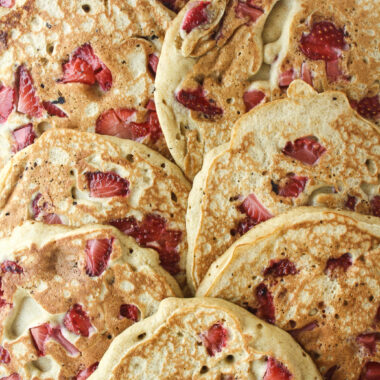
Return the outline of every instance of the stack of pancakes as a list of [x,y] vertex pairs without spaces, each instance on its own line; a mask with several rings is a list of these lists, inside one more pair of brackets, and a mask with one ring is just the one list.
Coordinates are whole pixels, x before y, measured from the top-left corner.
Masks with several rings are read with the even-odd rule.
[[0,0],[0,380],[210,379],[215,380],[380,380],[380,0]]

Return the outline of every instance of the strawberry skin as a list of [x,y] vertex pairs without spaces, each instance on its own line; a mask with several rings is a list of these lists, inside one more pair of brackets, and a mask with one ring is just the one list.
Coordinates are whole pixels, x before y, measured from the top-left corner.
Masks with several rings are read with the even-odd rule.
[[93,239],[87,241],[85,250],[86,274],[92,277],[96,277],[101,275],[107,267],[110,256],[112,252],[113,238],[109,239]]
[[380,95],[376,95],[372,97],[367,97],[363,98],[360,102],[352,102],[352,104],[359,114],[365,118],[370,119],[376,120],[380,118]]
[[45,101],[42,103],[44,108],[50,116],[56,116],[62,118],[66,118],[68,117],[66,113],[57,106],[51,102],[49,101]]
[[91,197],[100,198],[104,198],[118,196],[126,197],[129,193],[129,181],[121,177],[113,172],[101,172],[88,172],[84,175],[86,175]]
[[258,301],[259,306],[255,313],[258,317],[263,319],[272,324],[276,323],[275,322],[275,310],[273,298],[272,294],[264,283],[262,283],[257,286],[256,291],[256,297]]
[[203,24],[205,24],[208,20],[208,15],[206,9],[210,2],[208,1],[199,1],[192,4],[193,5],[185,14],[181,27],[186,33],[190,33],[194,28],[198,27]]
[[1,271],[4,273],[21,274],[23,273],[23,268],[15,262],[7,260],[2,263],[1,264]]
[[37,137],[33,129],[33,125],[31,123],[26,125],[25,125],[18,128],[13,131],[12,134],[14,141],[13,145],[12,146],[12,153],[16,153],[21,150],[34,143],[35,138]]
[[249,18],[251,23],[253,23],[257,21],[260,16],[264,13],[262,9],[253,5],[250,4],[250,1],[244,2],[239,0],[237,5],[235,9],[236,17],[241,18]]
[[9,364],[11,360],[9,353],[4,347],[0,346],[0,363]]
[[15,4],[15,0],[0,0],[0,5],[1,7],[10,8],[14,6]]
[[313,138],[311,137],[304,137],[297,139],[293,142],[287,142],[282,152],[286,155],[291,157],[304,163],[308,165],[314,165],[326,151],[326,148],[324,147]]
[[96,80],[94,73],[91,66],[85,61],[79,58],[73,58],[68,62],[63,65],[63,70],[64,74],[62,79],[58,82],[65,83],[81,83],[85,84],[90,85],[94,84]]
[[139,310],[135,305],[129,304],[124,304],[120,306],[120,316],[132,320],[133,322],[137,322],[139,319]]
[[155,54],[150,54],[148,58],[148,67],[153,75],[155,76],[155,73],[156,75],[159,60],[158,56]]
[[215,356],[217,352],[221,352],[223,348],[227,345],[228,333],[226,329],[219,322],[210,327],[207,332],[203,333],[201,336],[202,342],[206,349],[209,356]]
[[297,198],[304,190],[307,182],[308,182],[308,178],[303,176],[298,176],[294,174],[293,174],[289,176],[288,177],[284,186],[280,187],[278,191],[278,195],[285,197]]
[[245,105],[246,111],[247,112],[258,105],[264,102],[266,97],[264,92],[257,90],[250,90],[252,91],[248,91],[243,94],[243,100]]
[[359,380],[378,380],[380,377],[380,362],[376,362],[368,361],[363,368],[361,375]]
[[14,108],[15,104],[15,98],[16,94],[14,89],[9,87],[3,86],[0,85],[0,124],[5,123],[12,112]]
[[293,377],[286,367],[275,359],[271,357],[269,357],[267,363],[267,369],[264,376],[263,380],[289,380]]
[[77,335],[80,335],[85,337],[89,337],[90,331],[92,327],[90,320],[87,314],[83,309],[81,305],[75,303],[66,314],[64,318],[64,326],[71,332]]
[[22,380],[20,376],[16,373],[12,374],[12,375],[0,378],[0,380]]
[[79,372],[73,380],[86,380],[97,368],[99,364],[99,362],[96,362],[89,367]]
[[38,353],[38,356],[45,356],[46,352],[45,351],[45,344],[49,338],[52,333],[52,329],[49,323],[45,323],[36,327],[30,328],[30,331],[33,341]]

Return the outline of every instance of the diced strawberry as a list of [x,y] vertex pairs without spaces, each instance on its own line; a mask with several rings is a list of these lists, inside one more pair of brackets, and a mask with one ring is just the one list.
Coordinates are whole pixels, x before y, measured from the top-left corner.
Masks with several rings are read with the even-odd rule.
[[297,139],[293,142],[287,142],[282,152],[286,155],[300,161],[305,164],[310,165],[314,165],[326,151],[326,148],[324,147],[314,139],[311,137],[304,137]]
[[351,196],[349,194],[345,203],[345,207],[349,209],[350,210],[354,211],[357,203],[357,198],[355,196]]
[[14,6],[15,4],[15,0],[0,0],[0,5],[1,7],[10,8]]
[[239,18],[249,18],[251,23],[252,23],[256,22],[259,17],[264,13],[262,9],[253,5],[252,5],[250,1],[245,2],[238,0],[238,4],[235,8],[236,17]]
[[109,259],[112,252],[113,238],[109,239],[93,239],[87,241],[85,250],[86,256],[86,273],[91,277],[99,276],[103,273],[106,268],[108,264]]
[[139,319],[139,310],[136,305],[130,304],[122,304],[120,307],[120,316],[132,320],[133,322],[137,322]]
[[30,72],[26,69],[24,65],[18,67],[16,74],[16,85],[18,96],[17,111],[26,114],[30,117],[34,117],[38,118],[42,116],[44,110],[40,103],[40,100],[36,92]]
[[21,380],[21,378],[17,373],[13,373],[12,375],[0,378],[0,380]]
[[106,92],[110,90],[112,86],[113,80],[111,71],[103,64],[102,63],[102,67],[99,72],[95,72],[95,77],[101,89]]
[[155,76],[156,72],[157,72],[157,68],[159,60],[158,56],[157,55],[153,53],[154,54],[150,54],[148,58],[148,67],[152,74]]
[[176,100],[187,108],[196,111],[201,112],[206,115],[210,116],[214,116],[223,114],[223,110],[215,105],[205,97],[205,91],[201,88],[203,87],[199,87],[195,90],[183,90],[183,89],[178,92],[176,96]]
[[380,217],[380,197],[378,194],[371,199],[370,203],[372,214],[375,216]]
[[290,380],[293,376],[285,366],[284,364],[271,357],[269,357],[267,363],[267,367],[263,380]]
[[93,373],[94,373],[97,368],[99,364],[99,362],[96,362],[89,367],[79,372],[73,380],[85,380]]
[[42,211],[42,207],[39,204],[40,198],[41,200],[42,194],[38,192],[32,201],[32,206],[31,204],[32,212],[32,218],[35,219],[36,219],[41,212]]
[[33,129],[33,127],[32,123],[31,123],[21,126],[13,131],[12,134],[14,141],[13,145],[12,146],[12,153],[16,153],[21,150],[34,143],[35,138],[37,137]]
[[333,365],[335,366],[330,367],[324,375],[324,379],[327,380],[332,380],[333,378],[333,376],[335,372],[339,367],[338,365]]
[[327,61],[326,64],[326,74],[329,82],[336,82],[342,75],[342,73],[339,64],[339,60],[337,59],[335,60]]
[[243,95],[243,100],[245,105],[246,111],[247,112],[258,105],[264,102],[265,100],[266,95],[262,91],[256,90],[252,90],[250,91],[246,91]]
[[1,270],[3,273],[22,274],[23,272],[23,268],[15,262],[7,260],[2,263],[1,264]]
[[83,310],[82,306],[78,304],[74,304],[69,310],[66,314],[63,322],[65,327],[71,332],[77,335],[80,335],[85,337],[89,337],[90,331],[92,329],[92,325],[89,317],[85,311]]
[[380,362],[367,362],[363,368],[359,380],[379,380],[380,378]]
[[330,275],[335,271],[340,268],[341,268],[345,273],[352,264],[352,258],[350,254],[346,253],[341,256],[337,258],[331,258],[327,260],[327,263],[325,269],[325,273],[326,273]]
[[215,323],[217,324],[212,325],[208,330],[200,335],[202,340],[203,344],[206,348],[208,355],[213,356],[217,353],[222,351],[223,348],[227,345],[228,333],[226,329],[219,323]]
[[258,317],[263,319],[270,323],[275,324],[275,310],[273,297],[265,284],[262,283],[257,286],[256,291],[256,297],[258,301],[259,306],[255,313]]
[[29,329],[35,346],[37,350],[38,356],[45,356],[45,345],[47,341],[50,337],[52,333],[52,329],[49,323],[45,323],[43,324]]
[[163,137],[163,134],[159,121],[158,117],[156,112],[153,111],[149,113],[148,122],[148,124],[150,132],[151,139],[153,143],[157,142],[162,135]]
[[9,352],[2,346],[0,346],[0,363],[9,364],[11,360]]
[[12,88],[0,85],[0,124],[5,123],[12,112],[14,108],[15,104],[15,90]]
[[124,197],[129,194],[129,181],[121,177],[117,174],[113,172],[101,172],[87,172],[86,175],[91,197],[100,198],[104,198],[117,196]]
[[198,27],[203,24],[205,24],[208,20],[208,15],[206,9],[210,2],[208,1],[197,1],[193,3],[191,8],[185,13],[181,27],[186,33],[190,33],[194,28]]
[[91,66],[87,62],[82,59],[78,58],[72,58],[71,60],[63,65],[63,78],[58,81],[61,83],[80,83],[89,85],[93,85],[96,80],[94,72]]
[[312,72],[308,66],[307,62],[303,62],[301,66],[301,79],[305,82],[312,86],[313,86]]
[[79,350],[64,337],[59,327],[55,327],[51,329],[51,338],[53,339],[60,344],[68,351],[70,355],[75,356],[76,356],[81,353],[80,352]]
[[366,97],[361,100],[358,102],[352,101],[351,104],[363,118],[372,119],[376,120],[380,118],[380,99],[379,95],[376,95],[372,97]]
[[376,352],[376,343],[380,341],[380,332],[373,332],[375,333],[370,333],[360,334],[356,339],[359,344],[363,346],[368,350],[371,355],[374,355]]
[[45,109],[50,116],[57,116],[61,118],[66,118],[68,117],[66,113],[57,106],[51,102],[49,101],[44,101],[42,104]]
[[294,174],[293,174],[289,176],[288,177],[284,185],[284,186],[279,187],[278,191],[278,195],[285,197],[289,197],[296,198],[304,191],[308,178],[303,176],[298,176]]
[[300,49],[309,59],[316,60],[335,61],[341,56],[341,52],[347,48],[344,38],[344,31],[335,27],[334,23],[327,21],[321,21],[313,25],[310,33],[301,37],[300,44]]
[[147,104],[146,106],[146,110],[147,109],[151,111],[156,111],[156,108],[154,100],[150,99]]
[[53,225],[56,224],[63,224],[61,219],[58,215],[53,213],[50,213],[45,215],[44,214],[43,219],[42,217],[44,223],[47,224]]
[[295,79],[295,74],[293,69],[290,69],[286,71],[281,73],[279,77],[279,86],[284,88],[289,86],[291,82]]
[[320,326],[318,324],[317,320],[312,322],[300,328],[294,329],[287,332],[292,335],[295,338],[297,338],[300,333],[305,332],[311,331]]
[[275,277],[281,277],[291,275],[298,273],[295,264],[288,259],[282,259],[278,260],[271,260],[269,265],[268,267],[264,269],[263,274],[266,276],[271,275]]
[[130,217],[122,219],[110,221],[109,223],[117,228],[127,235],[134,237],[139,245],[143,247],[148,247],[156,250],[159,254],[160,262],[164,269],[173,275],[177,274],[180,270],[179,265],[180,258],[177,247],[181,241],[182,235],[182,231],[171,230],[167,229],[167,223],[165,219],[158,215],[152,214],[147,214],[141,222],[137,222],[134,217]]

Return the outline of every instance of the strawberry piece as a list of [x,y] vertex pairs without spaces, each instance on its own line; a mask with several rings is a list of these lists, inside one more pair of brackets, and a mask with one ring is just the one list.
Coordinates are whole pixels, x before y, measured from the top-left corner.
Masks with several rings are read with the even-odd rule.
[[[35,219],[38,217],[41,212],[44,213],[44,208],[48,206],[48,205],[45,201],[40,207],[39,202],[43,194],[39,193],[33,198],[31,209],[32,207],[32,218]],[[43,222],[46,224],[62,224],[62,221],[58,215],[53,213],[48,213],[50,214],[44,214],[42,217]]]
[[379,119],[380,115],[380,106],[379,95],[376,95],[372,97],[366,97],[361,100],[357,103],[358,102],[353,102],[352,104],[359,114],[365,118],[370,119],[375,119],[373,120]]
[[83,309],[81,305],[75,303],[69,310],[66,314],[63,322],[65,327],[71,332],[77,335],[80,335],[85,337],[89,337],[90,331],[92,329],[92,325],[89,318],[87,314]]
[[0,346],[0,363],[9,364],[11,360],[9,352],[2,346]]
[[51,213],[50,214],[44,215],[43,218],[43,222],[46,224],[54,225],[55,224],[63,224],[61,219],[57,214]]
[[33,79],[29,71],[25,68],[24,64],[18,67],[16,74],[16,86],[18,94],[18,98],[17,109],[18,112],[26,114],[30,117],[34,117],[38,118],[42,116],[43,112],[43,108],[40,103],[40,100],[36,92],[36,90],[33,84]]
[[176,100],[187,108],[196,111],[201,112],[206,115],[210,116],[214,116],[223,114],[223,110],[220,108],[212,104],[212,102],[206,99],[205,92],[202,88],[203,87],[199,87],[195,90],[183,90],[183,89],[178,92],[176,96]]
[[1,270],[3,273],[22,274],[23,272],[23,268],[15,262],[7,260],[2,263],[1,264]]
[[250,19],[250,23],[252,23],[256,22],[259,17],[264,13],[262,9],[251,4],[250,5],[250,1],[245,2],[238,0],[238,4],[235,8],[236,17],[239,18],[248,18]]
[[323,21],[313,24],[310,34],[301,36],[300,45],[300,49],[309,59],[331,61],[337,60],[341,55],[342,50],[346,50],[347,46],[344,40],[344,30],[336,28],[334,24],[328,21]]
[[273,299],[272,295],[265,284],[263,282],[257,286],[256,291],[256,297],[258,301],[259,305],[258,309],[252,311],[260,318],[263,319],[272,324],[276,323],[275,322],[275,311]]
[[319,327],[317,320],[312,322],[300,328],[291,330],[287,332],[290,334],[295,338],[297,338],[300,333],[314,330],[315,328]]
[[379,380],[380,378],[380,363],[378,362],[367,362],[363,368],[362,372],[360,376],[359,380]]
[[291,82],[295,79],[295,74],[293,69],[290,69],[286,71],[281,73],[279,77],[279,86],[284,88],[289,86]]
[[331,276],[333,272],[340,268],[341,268],[345,273],[352,264],[352,258],[350,254],[346,253],[341,256],[337,258],[331,258],[327,260],[327,263],[325,269],[325,273],[329,274]]
[[156,73],[157,72],[157,68],[159,60],[158,56],[155,54],[150,54],[148,58],[148,67],[154,77]]
[[345,203],[345,207],[350,210],[354,211],[357,203],[357,198],[353,196],[348,195],[347,199]]
[[369,351],[371,355],[375,355],[376,351],[376,343],[380,341],[380,334],[379,332],[375,332],[373,333],[369,333],[361,334],[357,337],[356,341],[363,346]]
[[150,112],[149,115],[148,120],[148,124],[150,132],[151,139],[153,143],[157,142],[163,134],[159,121],[158,117],[156,112]]
[[133,322],[137,322],[139,319],[139,310],[135,305],[129,304],[124,304],[120,306],[120,316],[132,320]]
[[291,275],[298,273],[295,264],[288,259],[282,259],[278,260],[271,260],[269,265],[268,267],[264,269],[263,274],[266,276],[271,275],[275,277],[281,277]]
[[36,219],[42,210],[42,207],[38,204],[42,196],[41,192],[40,194],[39,192],[34,198],[32,202],[31,209],[32,207],[32,218],[35,219]]
[[326,72],[327,78],[329,82],[335,82],[342,76],[342,72],[341,72],[338,59],[330,61],[328,61],[326,63]]
[[293,377],[284,364],[271,357],[269,357],[267,363],[267,367],[263,380],[289,380]]
[[208,15],[206,9],[210,2],[208,1],[198,1],[193,3],[193,5],[185,14],[181,27],[186,33],[190,33],[194,28],[198,27],[203,24],[205,24],[208,20]]
[[0,0],[0,5],[1,7],[10,8],[14,6],[15,4],[15,0]]
[[12,375],[5,377],[0,378],[0,380],[21,380],[21,378],[17,373],[13,373]]
[[68,117],[66,113],[57,106],[51,102],[49,101],[45,101],[42,103],[44,108],[50,116],[57,116],[61,118],[66,118]]
[[45,351],[45,345],[52,333],[52,329],[49,323],[45,323],[43,324],[29,329],[32,337],[33,342],[37,350],[38,356],[45,356],[46,352]]
[[303,62],[301,66],[301,79],[305,82],[312,86],[313,86],[313,82],[312,75],[310,68],[308,66],[307,62]]
[[327,380],[332,380],[333,378],[333,376],[335,372],[339,367],[338,365],[333,365],[335,366],[330,367],[324,375],[324,379]]
[[287,142],[282,152],[286,155],[300,161],[305,164],[310,165],[314,165],[326,151],[326,148],[320,144],[311,137],[304,137],[297,139],[293,142]]
[[294,174],[293,174],[289,176],[288,177],[284,186],[280,187],[278,190],[278,195],[285,197],[289,197],[296,198],[304,191],[308,178],[303,176],[298,176]]
[[85,173],[88,183],[88,187],[90,191],[90,196],[97,198],[104,198],[117,196],[126,197],[129,193],[129,181],[121,177],[117,174],[113,172],[101,172],[89,172]]
[[18,128],[13,131],[12,134],[14,141],[13,145],[12,146],[12,153],[16,153],[21,150],[34,143],[35,138],[37,137],[33,129],[33,124],[29,123]]
[[99,276],[103,273],[107,266],[112,252],[113,238],[109,239],[93,239],[87,241],[85,250],[86,256],[86,274],[92,277]]
[[5,123],[12,112],[14,108],[15,104],[15,90],[12,88],[0,85],[0,124]]
[[151,111],[156,111],[155,102],[151,99],[150,99],[147,104],[146,106],[146,110],[147,109]]
[[154,249],[158,252],[160,260],[160,264],[172,275],[178,274],[180,270],[179,265],[180,258],[177,247],[181,241],[182,235],[182,231],[171,230],[167,229],[167,223],[165,219],[158,215],[152,214],[147,214],[141,222],[137,222],[135,218],[131,217],[110,221],[109,223],[117,228],[125,234],[134,237],[140,246]]
[[228,333],[226,329],[220,323],[216,323],[209,328],[205,333],[201,334],[202,343],[206,348],[207,352],[209,356],[215,356],[216,353],[221,352],[224,347],[226,346],[228,337]]
[[55,327],[51,329],[51,338],[53,339],[60,344],[73,356],[77,356],[81,352],[79,350],[64,337],[59,327]]
[[93,373],[94,373],[97,368],[99,364],[99,362],[95,362],[89,367],[79,372],[73,380],[85,380]]
[[370,203],[372,214],[375,216],[380,217],[380,196],[378,195],[376,196],[375,196],[371,199]]
[[63,78],[57,81],[63,83],[80,83],[89,85],[93,85],[96,80],[95,75],[91,66],[85,61],[79,58],[72,58],[71,60],[63,65]]
[[266,97],[264,92],[257,90],[250,90],[252,91],[248,91],[243,94],[243,100],[245,105],[246,111],[247,112],[258,105],[264,102]]

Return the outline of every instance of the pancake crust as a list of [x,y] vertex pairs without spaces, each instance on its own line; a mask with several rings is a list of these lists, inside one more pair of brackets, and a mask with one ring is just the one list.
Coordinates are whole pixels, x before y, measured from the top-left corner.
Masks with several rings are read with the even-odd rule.
[[[0,335],[2,354],[2,362],[0,366],[0,376],[6,376],[17,372],[22,379],[70,379],[100,360],[113,338],[137,321],[155,313],[161,300],[170,296],[181,296],[181,292],[175,280],[160,267],[157,253],[152,250],[139,247],[133,238],[124,235],[113,227],[97,225],[90,225],[79,228],[72,228],[64,226],[50,226],[35,222],[26,222],[22,227],[17,227],[8,238],[0,239],[2,277],[1,288],[1,312]],[[88,244],[92,241],[104,241],[111,241],[112,251],[106,266],[100,275],[90,276],[88,269]],[[52,337],[42,344],[44,355],[39,352],[31,334],[33,328],[48,323],[53,327],[59,327],[65,339],[81,353],[71,353],[65,346]],[[67,316],[75,305],[85,312],[82,324],[77,321],[81,318],[72,318],[83,330],[73,332],[72,325],[67,324]],[[124,316],[122,307],[138,308],[135,315]],[[7,350],[10,360],[4,360],[4,349]],[[90,325],[86,325],[86,319]]]
[[[298,208],[261,224],[242,237],[213,264],[198,290],[197,295],[217,297],[232,301],[264,317],[263,311],[258,300],[257,289],[265,287],[267,299],[272,298],[273,306],[273,323],[290,332],[315,361],[322,375],[338,380],[357,380],[367,362],[380,362],[378,346],[380,280],[380,222],[378,218],[347,212],[318,208]],[[373,348],[363,342],[373,334]]]
[[[187,273],[189,282],[196,289],[212,262],[219,256],[242,234],[259,222],[297,206],[306,205],[323,205],[332,208],[349,208],[358,212],[380,216],[379,162],[380,156],[380,134],[375,125],[360,117],[350,106],[344,94],[339,92],[327,92],[318,94],[302,81],[294,81],[287,92],[290,98],[272,102],[258,107],[242,117],[234,126],[230,143],[216,148],[207,155],[202,170],[196,178],[189,199],[187,224],[189,247]],[[317,158],[315,162],[305,162]]]
[[[234,379],[269,378],[264,375],[274,359],[289,371],[285,377],[284,373],[276,373],[282,379],[321,379],[311,360],[288,334],[277,328],[261,321],[244,310],[226,301],[208,298],[182,299],[169,298],[161,303],[158,312],[151,317],[137,324],[114,340],[101,362],[98,369],[89,379],[94,380],[115,379],[120,380],[133,378],[144,379]],[[218,331],[219,335],[213,334],[212,343],[206,339],[211,335],[210,331]]]
[[[9,234],[12,229],[26,220],[35,220],[53,223],[60,223],[72,226],[79,226],[90,223],[113,224],[128,234],[135,237],[141,244],[155,249],[160,252],[160,258],[163,265],[183,283],[187,248],[187,241],[185,227],[185,214],[190,186],[178,168],[159,154],[137,142],[66,129],[64,130],[54,129],[44,133],[36,142],[14,156],[0,174],[0,227],[2,236]],[[161,235],[166,242],[160,241]]]

